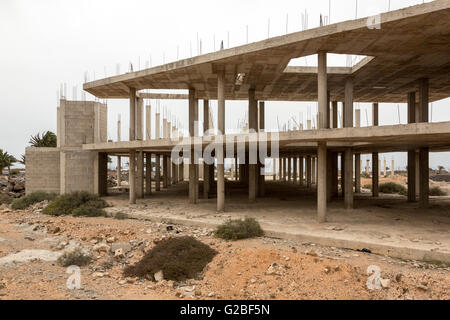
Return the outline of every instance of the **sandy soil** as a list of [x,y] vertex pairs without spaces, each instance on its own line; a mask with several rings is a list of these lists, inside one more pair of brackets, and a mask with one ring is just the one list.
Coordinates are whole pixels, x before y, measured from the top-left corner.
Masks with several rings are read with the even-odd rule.
[[[32,211],[13,211],[3,208],[0,212],[0,299],[450,299],[450,267],[433,265],[422,262],[404,261],[361,252],[292,241],[263,238],[233,242],[227,242],[213,237],[211,230],[175,225],[169,232],[165,224],[136,220],[118,220],[111,218],[48,217],[41,214],[39,208]],[[123,278],[122,271],[125,266],[135,262],[161,238],[181,235],[192,235],[220,252],[205,269],[203,274],[197,279],[179,283],[164,280],[157,283],[145,279]],[[91,265],[81,268],[81,289],[69,290],[65,284],[70,274],[55,261],[43,261],[46,251],[59,253],[72,250],[76,247],[81,247],[92,252],[94,260]],[[368,267],[374,265],[380,268],[384,286],[379,290],[368,290],[366,283],[369,276],[367,272]],[[94,251],[95,246],[102,242],[110,247],[116,245],[129,247],[130,251],[122,258],[116,259],[110,251]],[[23,252],[30,249],[43,251],[32,251],[34,255],[29,260],[23,259]],[[23,262],[11,262],[16,253],[22,253],[14,258]]]

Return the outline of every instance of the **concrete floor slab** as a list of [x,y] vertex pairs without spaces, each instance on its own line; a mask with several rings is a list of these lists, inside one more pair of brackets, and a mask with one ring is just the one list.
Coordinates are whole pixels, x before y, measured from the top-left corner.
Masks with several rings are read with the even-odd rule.
[[328,222],[323,224],[316,223],[316,194],[298,186],[276,183],[267,183],[267,195],[264,199],[259,198],[256,203],[249,204],[246,189],[237,184],[227,183],[226,213],[216,213],[216,199],[201,199],[198,205],[189,205],[187,197],[187,184],[181,184],[170,188],[147,199],[139,200],[136,205],[128,205],[126,195],[105,197],[114,207],[107,209],[111,212],[123,211],[133,218],[213,228],[228,219],[252,217],[258,220],[269,237],[289,239],[357,250],[367,249],[374,253],[399,258],[416,260],[450,262],[450,198],[431,199],[431,209],[424,210],[418,208],[418,204],[407,203],[405,197],[384,195],[376,200],[367,194],[358,195],[355,200],[355,210],[345,210],[343,200],[335,199],[329,205]]

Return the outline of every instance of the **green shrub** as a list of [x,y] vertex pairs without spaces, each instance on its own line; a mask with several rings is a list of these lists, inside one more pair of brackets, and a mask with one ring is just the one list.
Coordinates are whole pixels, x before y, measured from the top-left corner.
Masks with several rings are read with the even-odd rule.
[[360,175],[361,178],[366,178],[366,179],[370,178],[370,175],[368,173],[364,172],[363,171]]
[[236,240],[257,237],[263,235],[263,231],[259,224],[255,219],[251,218],[245,218],[245,220],[240,219],[236,220],[229,220],[216,228],[215,234],[217,237],[228,240]]
[[79,249],[76,249],[71,252],[67,252],[58,258],[58,262],[61,266],[66,267],[73,265],[80,266],[80,267],[86,265],[90,264],[92,260],[91,256],[84,253]]
[[439,187],[440,186],[436,186],[429,189],[429,195],[432,196],[447,196],[447,192],[446,192]]
[[10,205],[13,200],[14,199],[6,194],[0,194],[0,205],[5,204]]
[[56,216],[67,215],[90,216],[94,216],[105,215],[103,208],[107,207],[107,203],[97,195],[94,195],[84,191],[77,191],[69,194],[60,195],[53,200],[43,211],[44,215],[45,214]]
[[84,204],[79,207],[73,210],[72,213],[73,216],[77,216],[94,217],[106,216],[106,212],[103,209],[91,206],[88,204]]
[[154,280],[154,274],[163,270],[164,279],[168,280],[181,281],[194,278],[198,275],[213,258],[218,253],[213,249],[192,237],[184,236],[185,237],[168,238],[163,240],[157,244],[149,251],[145,255],[141,260],[134,265],[129,266],[124,269],[124,275],[128,277],[149,277]]
[[395,194],[395,193],[403,195],[407,195],[408,193],[407,188],[406,188],[402,185],[392,182],[386,182],[388,183],[383,183],[379,185],[379,190],[381,193],[390,194]]
[[368,185],[364,185],[363,188],[365,189],[372,190],[372,185],[370,184],[366,184]]
[[15,210],[21,210],[25,209],[33,204],[41,202],[45,200],[52,201],[57,195],[54,193],[50,193],[41,191],[37,191],[26,195],[20,198],[12,200],[11,207]]

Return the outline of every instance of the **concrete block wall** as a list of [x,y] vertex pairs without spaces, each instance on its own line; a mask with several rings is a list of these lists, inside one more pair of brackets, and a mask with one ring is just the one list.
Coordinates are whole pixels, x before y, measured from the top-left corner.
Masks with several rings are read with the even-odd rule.
[[57,148],[40,148],[28,147],[25,152],[26,166],[26,171],[25,188],[27,194],[37,191],[42,191],[60,193],[60,150]]
[[82,144],[103,142],[107,142],[107,106],[98,102],[86,101],[74,101],[60,100],[60,106],[57,110],[57,148],[27,148],[26,179],[26,193],[38,190],[58,192],[62,194],[82,190],[94,193],[104,193],[106,181],[104,158],[99,166],[99,153],[82,150]]

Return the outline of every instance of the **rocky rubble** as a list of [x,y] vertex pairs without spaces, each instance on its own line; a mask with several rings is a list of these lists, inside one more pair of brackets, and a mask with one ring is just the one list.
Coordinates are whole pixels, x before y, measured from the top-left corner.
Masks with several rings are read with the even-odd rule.
[[24,171],[19,173],[11,176],[12,177],[4,176],[0,176],[0,194],[5,194],[9,196],[14,198],[18,198],[25,194],[25,175]]

